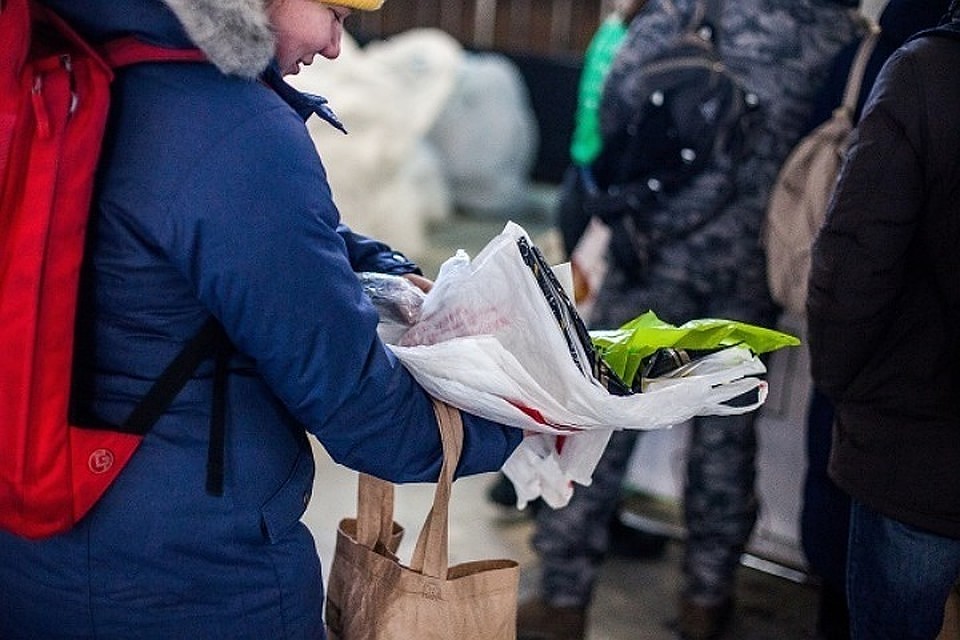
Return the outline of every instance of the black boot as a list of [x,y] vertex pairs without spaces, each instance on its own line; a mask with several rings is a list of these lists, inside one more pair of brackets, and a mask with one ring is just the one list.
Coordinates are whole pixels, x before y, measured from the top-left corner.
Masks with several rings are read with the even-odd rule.
[[[517,502],[517,495],[512,483],[503,473],[499,473],[495,481],[487,491],[487,498],[494,504],[516,510]],[[517,512],[530,517],[535,517],[538,510],[544,504],[540,498],[528,503],[524,510]]]
[[586,629],[586,608],[574,607],[554,607],[539,599],[535,599],[521,605],[518,609],[517,634],[517,640],[584,640]]
[[611,519],[609,530],[609,554],[613,556],[649,560],[659,559],[665,555],[669,537],[626,524],[620,516],[620,508]]
[[849,615],[845,595],[842,591],[823,584],[820,589],[817,626],[817,630],[823,640],[850,640],[849,621]]
[[721,637],[728,627],[732,619],[734,608],[733,600],[729,598],[716,604],[706,605],[700,604],[687,598],[682,598],[678,623],[680,635],[684,640],[716,640]]

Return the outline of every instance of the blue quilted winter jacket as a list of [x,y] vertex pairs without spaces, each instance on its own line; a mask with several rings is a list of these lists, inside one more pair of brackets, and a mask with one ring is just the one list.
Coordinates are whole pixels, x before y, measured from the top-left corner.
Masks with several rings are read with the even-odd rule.
[[[205,488],[212,392],[213,362],[204,363],[146,438],[126,469],[84,520],[69,533],[34,543],[0,532],[0,636],[3,640],[76,638],[217,640],[323,638],[321,570],[313,539],[299,520],[312,494],[314,465],[308,435],[312,433],[338,463],[397,482],[435,481],[442,458],[437,426],[428,396],[376,337],[377,314],[359,286],[355,271],[410,272],[416,267],[386,246],[354,234],[342,225],[321,162],[302,120],[320,105],[286,87],[271,66],[259,79],[226,74],[212,63],[141,64],[118,73],[85,277],[77,373],[79,406],[108,422],[121,423],[184,344],[212,313],[222,324],[235,350],[228,366],[224,496],[209,496]],[[98,41],[133,31],[161,44],[188,46],[192,41],[168,6],[158,0],[47,0],[86,35]],[[459,475],[497,470],[521,438],[519,431],[465,415],[465,447]],[[229,7],[241,13],[262,11],[259,2],[226,0],[170,3],[184,11]],[[321,503],[337,487],[321,487],[312,499]]]

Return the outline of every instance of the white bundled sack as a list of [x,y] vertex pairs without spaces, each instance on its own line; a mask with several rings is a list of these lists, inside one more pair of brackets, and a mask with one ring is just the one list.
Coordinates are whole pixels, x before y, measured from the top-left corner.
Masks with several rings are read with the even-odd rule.
[[[586,486],[613,430],[622,428],[650,430],[669,427],[699,415],[744,413],[756,409],[766,398],[766,383],[755,376],[766,372],[763,363],[746,347],[730,347],[697,361],[697,366],[682,377],[658,381],[643,393],[620,396],[611,394],[602,384],[576,364],[565,336],[530,267],[523,260],[517,241],[529,238],[520,226],[511,222],[472,261],[462,250],[443,264],[433,288],[423,300],[421,318],[390,347],[417,380],[431,394],[465,411],[528,431],[528,436],[503,468],[517,489],[520,506],[540,496],[554,508],[567,504],[572,493],[572,481]],[[755,403],[734,407],[723,403],[755,390]]]
[[321,158],[337,158],[326,167],[337,205],[345,220],[353,229],[414,254],[425,251],[427,222],[447,218],[454,205],[443,159],[426,137],[454,92],[465,55],[461,45],[451,36],[437,29],[415,29],[361,47],[344,32],[341,54],[335,64],[319,59],[290,80],[299,90],[325,96],[350,133],[346,136],[319,118],[310,118],[306,123]]
[[478,215],[507,217],[528,207],[530,174],[535,162],[539,141],[537,122],[522,75],[514,63],[502,54],[486,52],[465,54],[457,76],[455,86],[426,137],[436,150],[449,183],[454,204],[462,210]]

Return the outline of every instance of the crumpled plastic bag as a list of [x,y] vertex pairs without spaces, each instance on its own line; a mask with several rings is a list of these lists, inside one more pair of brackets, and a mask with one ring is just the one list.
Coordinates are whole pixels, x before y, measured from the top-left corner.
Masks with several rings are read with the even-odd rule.
[[[526,430],[528,435],[502,469],[517,489],[519,507],[540,496],[554,508],[567,504],[575,483],[587,485],[613,430],[625,428],[646,430],[665,428],[696,416],[739,414],[757,409],[766,398],[765,367],[748,346],[734,345],[703,358],[689,375],[663,381],[643,393],[613,396],[601,382],[576,364],[568,341],[529,266],[524,261],[517,244],[531,242],[521,226],[511,222],[472,260],[462,250],[443,264],[431,291],[425,295],[419,320],[390,347],[426,391],[462,410]],[[731,407],[728,401],[752,394],[752,401]]]
[[404,276],[373,272],[361,272],[357,274],[363,290],[374,305],[379,315],[378,334],[383,341],[388,343],[395,342],[412,326],[420,319],[425,293]]

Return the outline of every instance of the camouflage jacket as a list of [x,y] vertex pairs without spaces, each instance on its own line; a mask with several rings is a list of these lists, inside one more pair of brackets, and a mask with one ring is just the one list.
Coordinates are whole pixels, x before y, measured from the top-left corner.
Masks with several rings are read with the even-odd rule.
[[[647,277],[680,280],[700,298],[735,298],[743,305],[772,309],[766,282],[761,232],[768,196],[782,163],[802,134],[812,109],[817,91],[827,78],[832,58],[845,45],[860,36],[867,23],[857,11],[826,0],[736,0],[723,3],[717,47],[725,63],[761,101],[756,150],[743,161],[737,173],[737,195],[732,199],[717,203],[717,174],[707,169],[680,191],[664,197],[643,214],[643,224],[654,245]],[[631,23],[628,35],[610,71],[601,106],[601,127],[604,132],[616,131],[644,101],[631,80],[631,72],[668,43],[689,23],[697,0],[651,0]]]

